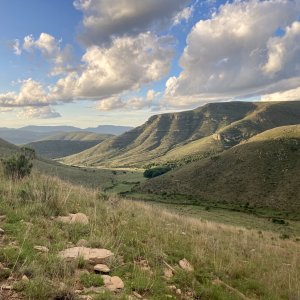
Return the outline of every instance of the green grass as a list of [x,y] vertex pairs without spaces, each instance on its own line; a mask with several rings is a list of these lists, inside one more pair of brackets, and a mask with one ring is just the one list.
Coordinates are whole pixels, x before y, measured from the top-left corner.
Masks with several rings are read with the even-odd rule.
[[[94,299],[125,299],[135,291],[149,299],[181,299],[167,287],[174,284],[186,295],[190,294],[193,299],[239,299],[237,295],[221,285],[215,285],[214,281],[218,278],[251,299],[294,299],[300,292],[299,278],[300,274],[300,243],[294,238],[284,239],[280,238],[280,232],[259,224],[258,219],[252,216],[243,222],[247,215],[232,212],[228,215],[221,211],[203,211],[203,217],[199,218],[201,212],[184,211],[178,207],[176,213],[170,212],[169,207],[147,205],[139,202],[122,199],[116,196],[103,197],[98,191],[67,184],[55,178],[34,174],[30,177],[18,182],[12,182],[0,176],[0,215],[6,214],[6,219],[0,225],[5,231],[5,238],[0,241],[0,262],[10,270],[17,293],[24,299],[53,299],[67,295],[74,297],[73,292],[82,286],[97,286],[103,284],[90,268],[79,260],[72,263],[63,262],[58,256],[59,251],[76,244],[80,239],[86,239],[90,247],[105,247],[115,253],[115,257],[110,263],[111,275],[121,277],[125,284],[125,289],[115,296],[107,291],[103,294],[94,295]],[[59,223],[52,220],[51,215],[83,212],[89,216],[90,224],[86,226]],[[169,264],[175,269],[175,275],[169,282],[162,278],[165,262]],[[178,261],[185,258],[194,266],[195,272],[187,273],[179,268]],[[34,250],[35,245],[45,246],[49,248],[49,253],[39,253]],[[81,269],[86,267],[90,275],[83,277]],[[220,218],[219,222],[207,221],[209,213],[213,215],[212,220]],[[30,281],[22,284],[21,279],[25,274]],[[5,284],[7,275],[3,274],[0,285]],[[289,226],[293,228],[299,228],[296,222],[291,222]],[[233,225],[224,225],[220,223],[229,223],[231,217]],[[261,230],[249,228],[254,226],[261,226]],[[143,270],[142,263],[146,262],[147,268]]]

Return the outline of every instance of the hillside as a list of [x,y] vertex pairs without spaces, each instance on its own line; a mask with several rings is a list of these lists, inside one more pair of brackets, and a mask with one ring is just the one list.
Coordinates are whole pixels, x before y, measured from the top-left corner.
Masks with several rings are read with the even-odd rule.
[[[32,299],[36,300],[55,299],[91,299],[95,300],[124,299],[142,299],[156,300],[171,299],[235,300],[244,299],[263,300],[296,299],[300,291],[299,280],[299,253],[300,247],[297,234],[289,237],[276,231],[268,231],[238,227],[186,217],[166,211],[160,207],[155,207],[114,197],[104,197],[95,190],[70,185],[55,178],[47,177],[37,173],[19,182],[10,181],[3,177],[0,170],[0,225],[1,229],[0,248],[0,277],[1,299]],[[297,224],[275,225],[283,229]],[[86,254],[79,256],[77,245]],[[256,224],[259,219],[252,216],[252,224]]]
[[0,155],[1,157],[10,155],[18,151],[18,147],[0,138]]
[[144,166],[150,164],[164,164],[171,163],[182,164],[220,152],[233,146],[257,134],[269,129],[280,126],[298,124],[300,120],[300,101],[294,102],[239,102],[211,103],[191,111],[158,115],[152,117],[144,124],[122,135],[108,140],[101,144],[81,153],[68,157],[63,161],[68,164],[117,167],[126,166]]
[[105,135],[87,132],[70,132],[68,133],[61,133],[53,135],[47,137],[43,140],[27,144],[26,146],[31,148],[35,150],[38,155],[48,158],[54,159],[78,153],[97,145],[109,138],[113,135]]
[[257,208],[264,208],[292,212],[300,212],[300,125],[281,127],[266,131],[230,149],[210,158],[188,164],[159,177],[149,180],[142,185],[141,190],[146,193],[190,195],[194,202],[199,203],[203,202],[209,204],[217,203],[221,204]]

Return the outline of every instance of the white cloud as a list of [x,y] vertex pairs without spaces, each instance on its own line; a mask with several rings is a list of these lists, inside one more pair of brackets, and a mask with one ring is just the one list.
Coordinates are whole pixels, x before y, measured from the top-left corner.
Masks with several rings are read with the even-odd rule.
[[131,0],[75,0],[74,5],[77,9],[82,11],[84,15],[83,24],[83,30],[80,35],[80,39],[87,45],[101,45],[106,42],[110,42],[114,37],[130,36],[134,36],[140,33],[145,32],[151,29],[158,29],[167,24],[171,25],[173,19],[191,0],[142,0],[144,1]]
[[191,7],[187,7],[185,8],[176,15],[175,16],[173,19],[173,25],[178,25],[182,23],[183,21],[187,22],[192,16],[194,11],[194,7],[192,5]]
[[52,36],[46,33],[41,33],[38,39],[35,40],[33,36],[29,35],[24,38],[23,49],[28,52],[32,53],[35,50],[39,50],[42,54],[45,59],[50,61],[53,65],[53,68],[50,74],[55,76],[60,74],[69,72],[74,70],[74,67],[72,66],[74,58],[73,55],[73,50],[71,45],[67,45],[62,49],[60,45],[61,41],[59,41]]
[[19,39],[15,39],[11,44],[12,49],[15,55],[20,56],[22,54],[22,50],[20,46],[20,43]]
[[281,92],[280,92],[269,94],[264,95],[261,97],[261,101],[299,101],[300,99],[300,87],[293,89]]
[[119,94],[125,91],[137,89],[143,85],[154,81],[159,80],[168,74],[173,56],[172,44],[173,40],[169,37],[158,37],[148,32],[140,34],[136,37],[124,37],[114,39],[110,47],[93,46],[88,48],[82,59],[83,64],[81,73],[74,72],[59,80],[56,85],[52,90],[55,99],[59,100],[68,98],[71,99],[77,99],[81,98],[98,100],[108,98]]
[[19,118],[38,119],[49,119],[58,118],[62,116],[52,108],[48,106],[44,106],[46,107],[27,107],[21,110],[17,115]]
[[19,93],[13,92],[5,93],[0,95],[0,107],[15,107],[36,106],[44,106],[49,104],[49,98],[42,85],[38,82],[31,79],[23,80]]
[[[165,98],[174,106],[186,106],[208,100],[227,99],[234,97],[258,94],[269,89],[275,91],[279,88],[291,88],[291,80],[300,75],[299,62],[299,43],[297,19],[300,13],[300,1],[278,0],[267,1],[252,0],[248,1],[236,1],[232,3],[228,3],[221,7],[219,12],[214,14],[210,19],[198,21],[187,38],[187,45],[180,60],[180,64],[183,70],[178,77],[172,77],[167,81]],[[276,37],[276,33],[279,28],[284,29],[286,33],[281,37]],[[282,82],[286,83],[285,87]]]

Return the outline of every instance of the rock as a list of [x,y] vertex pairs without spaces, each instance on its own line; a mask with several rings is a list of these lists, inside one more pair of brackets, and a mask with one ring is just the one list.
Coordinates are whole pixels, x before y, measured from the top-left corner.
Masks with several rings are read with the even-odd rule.
[[89,224],[89,220],[87,216],[85,214],[81,213],[78,213],[74,214],[69,214],[69,216],[60,216],[56,218],[56,221],[64,223],[72,224],[76,223],[78,224],[87,225]]
[[109,273],[110,271],[109,267],[107,265],[103,264],[98,264],[94,266],[94,270],[98,272],[105,273]]
[[29,278],[25,275],[22,276],[22,281],[27,282],[29,281]]
[[0,222],[2,222],[6,219],[6,215],[1,215],[0,218]]
[[88,241],[84,239],[80,239],[76,244],[76,246],[83,247],[88,245]]
[[134,291],[133,294],[137,299],[142,299],[142,296],[138,293]]
[[181,289],[176,289],[176,293],[177,295],[181,295],[182,293]]
[[120,290],[124,288],[124,284],[120,277],[114,276],[113,277],[106,275],[102,275],[103,280],[106,288],[113,292]]
[[79,257],[83,257],[84,261],[94,265],[98,264],[102,264],[104,263],[110,258],[114,255],[110,250],[93,248],[79,247],[74,247],[63,250],[59,254],[59,256],[63,259],[70,261],[77,259]]
[[164,277],[167,279],[169,279],[173,277],[173,274],[172,270],[168,268],[164,268]]
[[4,235],[5,231],[1,228],[0,229],[0,235]]
[[183,258],[185,259],[180,260],[179,262],[179,266],[184,270],[189,272],[193,272],[194,270],[193,266],[186,260],[188,259]]
[[174,285],[172,285],[168,286],[169,289],[173,291],[176,291],[177,289],[178,288]]
[[34,246],[34,249],[40,252],[47,253],[49,252],[49,249],[47,247],[43,246]]
[[12,286],[8,285],[4,285],[0,287],[0,290],[12,290],[13,289]]

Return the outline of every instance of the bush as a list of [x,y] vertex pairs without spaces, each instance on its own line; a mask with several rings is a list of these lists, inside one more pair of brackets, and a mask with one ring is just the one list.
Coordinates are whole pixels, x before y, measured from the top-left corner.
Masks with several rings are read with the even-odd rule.
[[3,167],[4,171],[4,174],[9,178],[15,180],[19,180],[31,174],[32,166],[33,166],[31,161],[35,158],[35,154],[34,150],[27,148],[22,148],[22,152],[19,154],[15,156],[13,156],[7,159],[2,160]]
[[145,171],[143,175],[145,176],[143,177],[149,178],[153,178],[159,176],[168,172],[171,170],[171,167],[167,166],[162,166],[164,167],[156,167],[145,170]]

